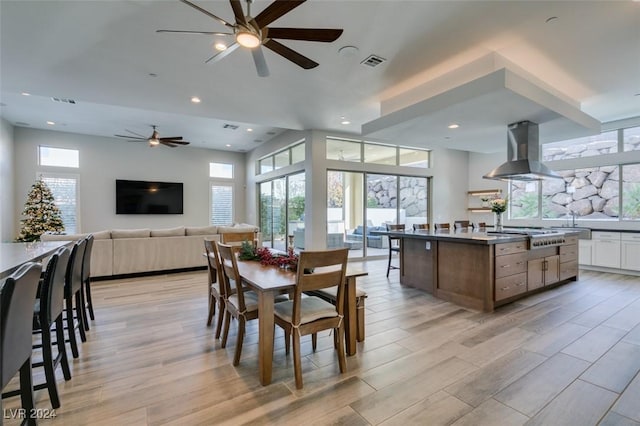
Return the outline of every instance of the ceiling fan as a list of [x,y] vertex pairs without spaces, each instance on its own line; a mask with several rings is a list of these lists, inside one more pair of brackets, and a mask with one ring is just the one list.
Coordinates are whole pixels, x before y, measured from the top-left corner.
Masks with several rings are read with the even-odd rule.
[[124,130],[130,133],[135,136],[125,135],[120,135],[116,134],[115,137],[125,138],[132,142],[148,142],[150,147],[154,147],[160,144],[171,147],[176,147],[180,145],[187,145],[191,142],[182,141],[183,137],[160,137],[159,133],[156,129],[156,125],[152,125],[153,131],[152,135],[150,137],[146,137],[142,135],[127,129]]
[[229,0],[235,17],[235,23],[230,23],[208,11],[187,0],[179,0],[204,14],[218,21],[229,28],[232,32],[218,32],[171,30],[159,30],[155,32],[164,33],[201,34],[208,35],[230,35],[235,37],[235,42],[220,52],[207,59],[205,63],[219,61],[241,46],[251,50],[254,62],[259,76],[264,77],[268,76],[269,72],[261,46],[269,49],[305,69],[315,68],[319,64],[275,40],[282,39],[321,42],[334,42],[342,33],[343,29],[297,28],[284,28],[268,27],[269,24],[286,14],[307,0],[276,0],[255,17],[251,16],[251,5],[254,0],[246,0],[247,6],[247,15],[244,14],[240,0]]

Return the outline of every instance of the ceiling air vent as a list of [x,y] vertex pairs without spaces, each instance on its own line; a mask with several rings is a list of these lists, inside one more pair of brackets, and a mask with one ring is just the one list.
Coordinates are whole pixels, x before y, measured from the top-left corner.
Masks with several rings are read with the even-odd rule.
[[55,102],[65,103],[70,104],[76,104],[76,101],[72,99],[62,98],[52,97],[51,99]]
[[377,55],[371,55],[361,62],[362,66],[363,65],[371,67],[375,67],[381,64],[387,60]]
[[256,139],[252,142],[257,143],[261,143],[264,141],[261,139]]
[[238,125],[228,124],[224,124],[223,127],[225,129],[235,130],[238,129],[239,126]]

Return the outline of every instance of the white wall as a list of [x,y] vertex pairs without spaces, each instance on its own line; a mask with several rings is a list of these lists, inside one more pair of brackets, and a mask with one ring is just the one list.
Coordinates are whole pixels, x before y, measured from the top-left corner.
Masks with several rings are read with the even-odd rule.
[[432,210],[431,223],[452,223],[459,219],[466,219],[468,215],[467,207],[468,175],[469,152],[454,150],[446,149],[434,149],[432,152],[432,167],[429,173],[433,176],[432,183]]
[[[236,178],[232,180],[235,196],[234,222],[247,222],[245,204],[246,197],[245,186],[245,154],[188,147],[172,148],[161,146],[150,148],[145,143],[132,143],[113,138],[92,136],[52,131],[23,128],[15,128],[15,203],[14,212],[18,218],[28,192],[39,173],[45,172],[78,174],[80,179],[80,232],[87,232],[117,228],[136,228],[140,227],[159,228],[179,226],[203,226],[209,224],[209,162],[228,162],[234,164]],[[115,215],[115,183],[116,179],[180,182],[184,183],[184,215]],[[80,169],[46,167],[39,167],[37,163],[37,151],[39,145],[76,149],[80,150]],[[14,220],[14,234],[18,233],[19,225],[18,220]]]
[[15,238],[14,231],[14,192],[14,127],[4,119],[0,118],[0,218],[0,242],[10,242]]

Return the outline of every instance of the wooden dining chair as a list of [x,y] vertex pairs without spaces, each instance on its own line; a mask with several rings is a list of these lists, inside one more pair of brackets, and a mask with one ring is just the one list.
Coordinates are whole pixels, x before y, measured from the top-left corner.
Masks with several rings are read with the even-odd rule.
[[241,244],[242,242],[247,241],[251,242],[255,246],[257,245],[256,236],[255,232],[251,231],[249,232],[242,232],[232,233],[234,232],[220,234],[220,241],[224,244],[228,244],[236,246]]
[[465,229],[469,227],[470,222],[467,220],[459,220],[454,222],[454,229]]
[[450,230],[450,224],[448,223],[436,223],[435,225],[435,229],[436,231],[441,230]]
[[[400,267],[391,264],[392,258],[394,253],[400,253],[400,238],[395,236],[388,235],[388,239],[389,253],[387,273],[386,276],[389,277],[389,273],[391,269],[399,269]],[[405,231],[405,224],[386,224],[387,231]]]
[[429,230],[429,223],[422,223],[420,224],[413,224],[413,229],[414,231],[419,230]]
[[[300,347],[301,336],[312,334],[312,346],[315,351],[318,332],[324,330],[334,330],[334,347],[337,351],[340,373],[346,372],[346,361],[344,343],[345,326],[344,321],[345,278],[348,255],[348,248],[323,251],[301,251],[298,264],[296,284],[292,301],[274,304],[274,319],[276,324],[284,330],[285,334],[287,354],[291,337],[293,343],[295,382],[298,389],[303,387]],[[303,293],[323,289],[335,286],[337,290],[336,304],[332,304],[317,296],[302,297]]]
[[215,338],[219,338],[221,334],[225,310],[226,297],[225,288],[221,275],[222,273],[217,246],[214,240],[205,239],[204,243],[208,269],[208,309],[207,326],[211,326],[213,318],[216,312],[216,304],[218,307],[218,315],[216,327]]
[[32,326],[34,306],[42,268],[39,263],[31,262],[23,265],[6,279],[0,289],[0,309],[1,313],[0,326],[0,371],[2,390],[19,371],[20,391],[3,393],[2,398],[19,394],[25,415],[23,424],[36,425],[36,419],[32,373]]
[[238,320],[238,328],[236,345],[233,365],[237,366],[240,360],[242,349],[246,325],[246,321],[252,320],[258,318],[258,297],[256,293],[243,288],[241,278],[238,271],[237,262],[233,246],[216,242],[221,266],[224,289],[223,292],[228,295],[225,304],[224,330],[221,345],[222,349],[226,347],[230,324],[232,317]]

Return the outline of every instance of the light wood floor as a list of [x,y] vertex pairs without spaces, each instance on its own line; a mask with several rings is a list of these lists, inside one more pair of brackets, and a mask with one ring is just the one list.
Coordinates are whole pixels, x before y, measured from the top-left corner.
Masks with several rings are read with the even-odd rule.
[[[199,272],[93,283],[96,318],[79,359],[72,362],[72,381],[59,380],[62,404],[53,420],[40,420],[40,424],[71,425],[120,425],[275,424],[494,425],[542,424],[547,425],[640,424],[640,277],[582,271],[580,280],[504,307],[491,314],[473,312],[399,285],[397,269],[386,279],[386,260],[365,263],[370,275],[358,282],[368,293],[366,316],[366,341],[358,345],[358,355],[348,358],[348,372],[340,376],[329,333],[318,338],[318,351],[314,354],[307,339],[303,345],[304,390],[295,390],[291,357],[285,357],[282,332],[277,328],[273,383],[265,388],[259,384],[257,372],[257,322],[249,322],[241,364],[237,369],[231,365],[236,336],[231,336],[227,349],[222,349],[206,325],[206,273]],[[51,407],[45,390],[36,392],[38,409]],[[5,410],[19,405],[19,398],[5,401]],[[5,419],[5,425],[18,424],[15,420]]]

